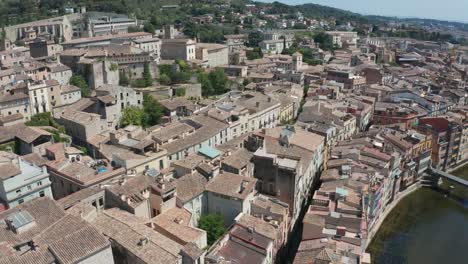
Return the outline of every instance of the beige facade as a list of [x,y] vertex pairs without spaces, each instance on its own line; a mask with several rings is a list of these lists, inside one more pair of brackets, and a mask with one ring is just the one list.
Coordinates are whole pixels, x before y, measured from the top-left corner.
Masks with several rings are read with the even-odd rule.
[[50,112],[51,110],[51,104],[50,97],[49,92],[50,94],[50,89],[54,87],[47,84],[48,83],[41,81],[43,82],[39,82],[32,84],[28,85],[28,91],[30,99],[31,114],[33,115],[41,113]]
[[228,48],[226,45],[210,43],[196,43],[196,59],[202,61],[202,65],[207,67],[212,68],[228,64]]
[[167,60],[176,60],[178,59],[188,61],[196,59],[196,48],[195,41],[188,39],[163,39],[161,47],[161,58]]

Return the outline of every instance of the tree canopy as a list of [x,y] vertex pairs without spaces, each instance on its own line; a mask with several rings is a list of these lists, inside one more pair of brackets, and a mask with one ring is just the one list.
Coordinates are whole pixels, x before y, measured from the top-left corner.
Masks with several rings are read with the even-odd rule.
[[145,81],[146,88],[153,85],[153,79],[151,74],[150,67],[148,62],[147,61],[144,65],[143,78]]
[[45,112],[43,113],[39,113],[31,117],[30,121],[26,122],[25,124],[29,126],[50,126],[55,128],[61,133],[65,133],[65,128],[61,125],[55,121],[50,112]]
[[129,106],[124,108],[121,120],[121,126],[134,125],[141,126],[145,128],[153,126],[161,122],[161,118],[164,114],[164,107],[152,96],[148,94],[144,94],[143,99],[143,106],[142,108],[135,106]]
[[248,60],[251,60],[263,58],[263,53],[261,48],[260,47],[256,47],[251,51],[247,51],[246,54]]
[[318,32],[314,37],[314,41],[317,43],[319,43],[319,47],[324,50],[331,51],[335,50],[334,49],[333,37],[330,35],[329,35],[324,32]]
[[149,127],[161,123],[161,118],[163,117],[164,113],[164,107],[152,96],[148,94],[144,94],[143,99],[143,112],[144,110],[143,122],[142,122],[144,127]]
[[198,80],[201,84],[202,88],[202,95],[204,96],[219,95],[225,93],[229,91],[229,80],[225,72],[221,69],[217,68],[209,73],[201,72],[198,75]]
[[248,38],[248,46],[253,47],[258,47],[260,42],[264,41],[263,40],[263,35],[258,31],[253,31],[249,33]]
[[128,106],[123,109],[123,112],[121,120],[121,125],[125,127],[125,126],[132,125],[143,126],[144,110],[136,106]]
[[210,214],[202,216],[201,216],[198,223],[199,223],[199,227],[207,232],[207,239],[208,245],[212,245],[219,238],[226,233],[227,230],[224,226],[224,220],[222,215],[218,214]]
[[73,75],[70,79],[69,83],[72,85],[79,87],[81,89],[81,93],[82,97],[90,97],[91,95],[91,90],[88,85],[85,79],[82,75],[76,74],[78,75]]
[[190,66],[186,62],[182,60],[178,60],[176,66],[172,65],[159,65],[159,71],[160,75],[159,82],[164,85],[166,85],[182,83],[188,82],[192,76],[192,70]]

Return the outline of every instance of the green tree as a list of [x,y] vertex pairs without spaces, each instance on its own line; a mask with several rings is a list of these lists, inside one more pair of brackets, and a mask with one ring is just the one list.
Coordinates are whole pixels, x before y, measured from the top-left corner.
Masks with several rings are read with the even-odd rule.
[[198,223],[199,223],[199,227],[207,232],[207,239],[208,245],[212,245],[216,240],[226,233],[227,230],[224,226],[224,220],[222,215],[218,214],[210,214],[202,216],[201,216]]
[[154,25],[149,22],[145,22],[147,23],[144,23],[143,30],[146,32],[154,34],[155,33],[155,29]]
[[293,27],[293,29],[306,29],[309,27],[303,23],[295,23]]
[[166,74],[161,74],[159,78],[159,83],[163,85],[170,85],[171,83],[171,78]]
[[207,74],[203,72],[202,72],[198,74],[198,81],[201,85],[202,91],[202,95],[205,96],[209,96],[214,94],[214,90],[212,85],[211,84],[210,79],[209,79]]
[[224,93],[228,91],[228,83],[229,81],[227,76],[223,70],[218,68],[209,73],[208,76],[209,79],[216,95],[218,95]]
[[118,69],[118,64],[116,63],[111,63],[110,67],[109,68],[110,71],[117,71]]
[[62,136],[62,134],[59,130],[55,129],[45,129],[50,133],[51,133],[55,143],[63,142],[70,143],[70,139],[68,137]]
[[143,78],[145,81],[146,88],[153,85],[153,79],[150,70],[150,66],[148,62],[147,61],[144,65]]
[[86,147],[82,146],[80,148],[79,146],[79,150],[82,152],[83,152],[84,155],[88,155],[88,149]]
[[197,36],[197,34],[199,30],[197,26],[194,23],[190,22],[189,22],[185,25],[184,30],[184,34],[192,38],[198,37]]
[[359,36],[364,36],[366,35],[366,31],[362,28],[355,28],[353,31],[357,32]]
[[175,95],[176,97],[180,97],[185,96],[186,92],[185,88],[181,87],[183,88],[177,88],[175,91]]
[[263,37],[261,33],[257,31],[252,31],[248,36],[248,45],[251,47],[258,47],[259,44],[262,40],[263,42]]
[[128,28],[128,32],[130,33],[137,32],[141,32],[141,29],[139,27],[135,26],[129,26]]
[[81,93],[83,97],[90,97],[91,95],[91,90],[88,85],[84,77],[83,76],[78,74],[79,75],[73,75],[70,79],[69,83],[72,85],[79,87],[81,89]]
[[145,79],[137,79],[132,81],[132,86],[135,87],[139,88],[143,88],[147,87],[147,83],[146,83]]
[[51,114],[48,112],[44,112],[46,113],[40,113],[33,116],[32,116],[30,121],[26,122],[26,125],[31,126],[50,126],[51,124]]
[[263,53],[260,47],[256,47],[251,51],[247,51],[246,53],[248,61],[249,60],[251,60],[263,58]]
[[143,101],[143,108],[144,114],[142,122],[144,127],[148,127],[153,126],[160,123],[161,122],[161,118],[164,114],[164,107],[152,96],[148,94],[144,94]]
[[0,40],[2,40],[6,38],[6,32],[4,27],[3,26],[0,32]]
[[31,117],[31,120],[25,123],[26,125],[31,126],[50,126],[56,128],[59,133],[65,133],[65,128],[61,125],[56,122],[49,111],[44,113],[40,113],[35,115]]
[[143,126],[143,119],[145,114],[143,110],[143,109],[140,108],[135,106],[128,106],[123,109],[123,112],[121,120],[121,124],[122,126],[133,125]]
[[130,82],[128,77],[126,73],[122,71],[119,74],[119,85],[124,86],[128,86]]
[[324,50],[331,51],[335,50],[334,49],[333,39],[332,36],[329,35],[324,32],[320,32],[315,35],[314,40],[315,42],[320,44],[320,48]]

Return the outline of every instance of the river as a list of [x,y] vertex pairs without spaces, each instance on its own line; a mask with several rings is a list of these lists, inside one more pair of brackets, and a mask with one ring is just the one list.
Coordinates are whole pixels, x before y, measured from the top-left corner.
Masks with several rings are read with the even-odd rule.
[[[463,207],[461,203],[445,197],[443,194],[427,188],[422,188],[404,198],[387,217],[367,250],[372,256],[373,263],[384,264],[410,263],[411,264],[468,263],[468,208]],[[468,168],[460,173],[453,173],[460,176],[467,173]]]

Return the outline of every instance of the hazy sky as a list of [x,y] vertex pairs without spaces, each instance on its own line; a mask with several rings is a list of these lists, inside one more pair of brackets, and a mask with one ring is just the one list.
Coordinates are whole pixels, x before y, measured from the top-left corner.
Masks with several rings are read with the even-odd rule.
[[[290,4],[314,3],[328,6],[335,7],[363,14],[370,14],[391,16],[406,17],[431,18],[444,20],[464,22],[468,22],[468,0],[278,0],[281,2]],[[274,2],[271,0],[263,0],[263,2]]]

